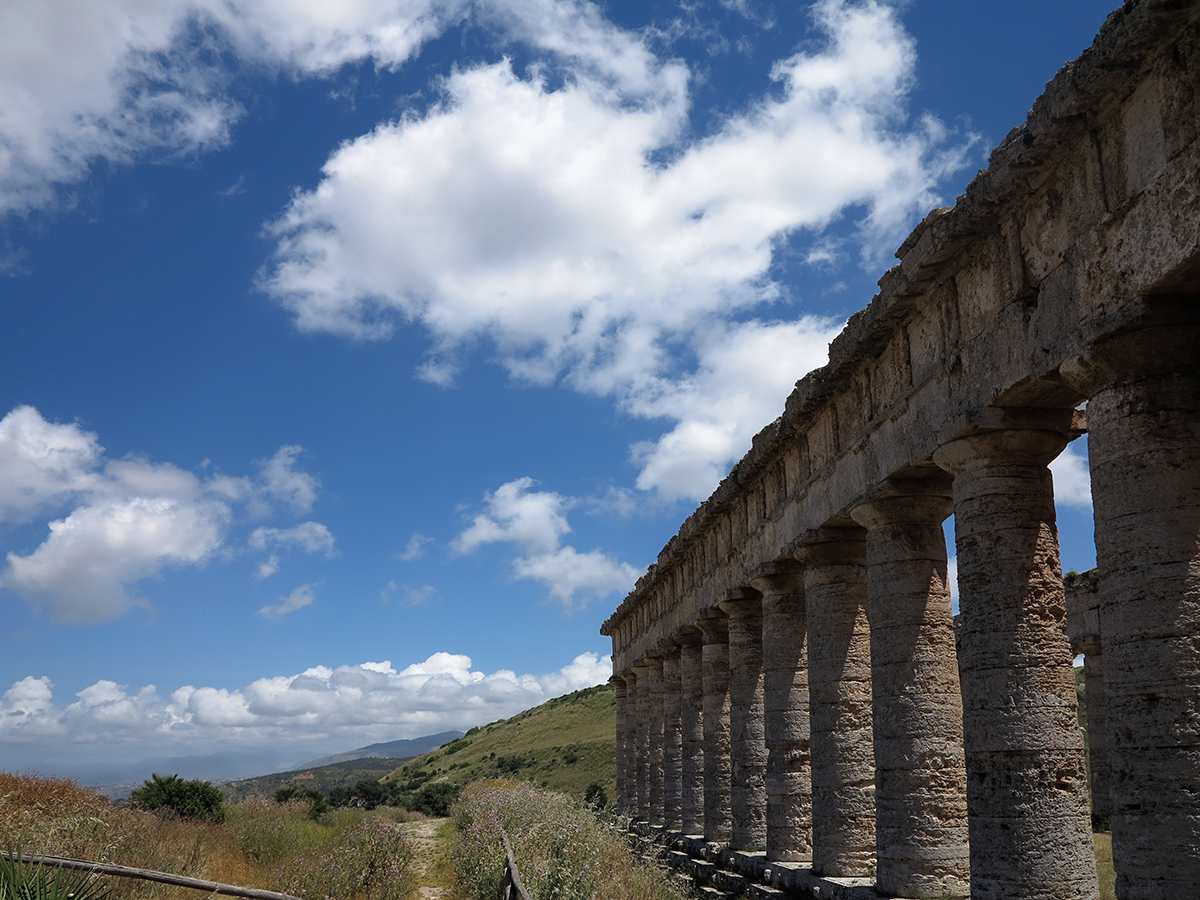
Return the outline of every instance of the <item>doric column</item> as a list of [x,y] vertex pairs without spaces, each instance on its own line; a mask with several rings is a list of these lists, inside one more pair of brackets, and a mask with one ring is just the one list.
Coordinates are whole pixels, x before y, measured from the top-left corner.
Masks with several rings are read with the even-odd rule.
[[962,685],[971,860],[971,896],[978,900],[1020,898],[1027,900],[1080,900],[1097,896],[1097,882],[1071,653],[1065,631],[1065,609],[1049,463],[1067,445],[1071,411],[991,411],[995,423],[1031,423],[1043,426],[982,431],[944,443],[934,456],[937,463],[954,474],[953,491],[960,596],[959,659]]
[[615,802],[619,814],[628,814],[628,793],[630,754],[630,738],[629,729],[631,717],[628,705],[629,699],[627,684],[623,676],[614,675],[610,680],[614,687],[616,712],[616,793]]
[[704,762],[705,758],[703,724],[704,687],[703,682],[703,638],[700,629],[690,625],[675,635],[675,639],[680,647],[681,719],[681,832],[690,835],[699,835],[704,833]]
[[636,717],[632,730],[635,750],[632,771],[634,778],[631,787],[631,806],[630,815],[634,820],[648,821],[649,811],[648,752],[649,732],[647,724],[649,702],[646,676],[649,669],[643,664],[636,664],[631,668],[632,682],[628,682],[634,695],[634,701],[631,708]]
[[729,668],[731,775],[731,846],[735,848],[762,847],[766,839],[766,795],[764,781],[766,758],[763,718],[762,617],[761,598],[757,591],[749,588],[733,590],[720,607],[729,617]]
[[704,804],[704,838],[711,842],[728,842],[731,838],[730,799],[731,782],[728,617],[715,608],[707,608],[696,622],[703,634],[702,662],[703,668]]
[[1102,627],[1112,775],[1112,832],[1118,896],[1150,900],[1200,895],[1200,657],[1200,380],[1200,301],[1193,297],[1152,298],[1150,313],[1133,328],[1100,342],[1085,360],[1064,368],[1064,374],[1090,398],[1087,410]]
[[802,566],[792,561],[771,562],[759,568],[750,584],[762,594],[762,642],[764,705],[764,735],[767,749],[766,788],[766,859],[793,862],[812,859],[812,833],[809,706],[804,579]]
[[1090,774],[1093,829],[1111,829],[1112,805],[1112,786],[1107,705],[1104,671],[1104,656],[1100,645],[1094,645],[1085,649],[1084,668],[1087,721],[1088,755]]
[[968,825],[962,731],[962,708],[943,524],[952,511],[949,477],[937,477],[890,482],[876,497],[853,510],[852,517],[867,529],[866,545],[868,616],[870,626],[874,751],[876,771],[876,888],[884,894],[915,898],[962,897],[969,893]]
[[874,767],[872,732],[870,643],[866,607],[865,532],[859,527],[820,528],[806,536],[795,552],[805,567],[805,591],[808,626],[813,834],[813,871],[820,876],[867,876],[875,868]]
[[660,643],[662,653],[663,699],[662,715],[663,729],[663,823],[666,831],[679,831],[681,824],[681,698],[680,647],[674,640],[667,640]]
[[648,715],[647,730],[647,755],[648,803],[647,820],[652,824],[661,825],[663,821],[663,743],[664,735],[662,715],[663,705],[663,661],[661,655],[647,653],[646,661],[647,673],[645,679],[647,691],[647,711]]

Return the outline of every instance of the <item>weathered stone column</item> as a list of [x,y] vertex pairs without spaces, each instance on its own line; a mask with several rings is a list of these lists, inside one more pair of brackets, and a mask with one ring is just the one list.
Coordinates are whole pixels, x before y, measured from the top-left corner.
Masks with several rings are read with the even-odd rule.
[[805,588],[808,628],[811,740],[812,761],[813,871],[820,876],[867,876],[875,868],[874,767],[872,735],[870,639],[866,613],[865,531],[857,527],[822,528],[805,536],[795,553],[805,566]]
[[1200,630],[1200,301],[1193,297],[1153,298],[1151,314],[1133,329],[1101,342],[1084,362],[1064,368],[1064,373],[1090,397],[1087,411],[1096,536],[1112,778],[1112,833],[1118,897],[1146,900],[1200,896]]
[[962,730],[962,708],[943,524],[952,511],[949,477],[896,480],[885,486],[879,496],[851,511],[854,520],[867,528],[866,547],[868,611],[871,651],[874,751],[876,770],[876,890],[889,895],[914,898],[964,897],[969,893],[968,824]]
[[1086,698],[1088,750],[1092,804],[1091,806],[1093,829],[1111,829],[1112,807],[1112,785],[1107,706],[1104,672],[1104,655],[1099,644],[1085,649],[1084,673]]
[[648,751],[649,733],[647,725],[649,701],[646,676],[649,669],[643,664],[636,664],[631,668],[632,682],[627,681],[634,696],[632,709],[636,716],[632,731],[635,753],[631,770],[634,776],[631,794],[632,803],[630,813],[633,820],[648,821],[649,810]]
[[729,617],[729,670],[731,774],[731,847],[739,849],[765,846],[766,837],[766,796],[764,779],[766,764],[766,751],[763,720],[762,621],[761,598],[757,591],[748,588],[731,590],[729,598],[718,605]]
[[934,456],[937,463],[952,473],[960,597],[959,658],[962,684],[971,859],[971,895],[974,900],[1084,900],[1098,895],[1072,660],[1065,632],[1065,609],[1049,463],[1067,445],[1071,411],[988,411],[999,424],[1025,422],[1043,426],[983,431],[945,443]]
[[663,661],[661,655],[647,653],[645,682],[647,690],[647,753],[648,805],[646,820],[655,825],[661,825],[663,820],[663,744],[664,736],[662,715],[663,705]]
[[616,714],[616,794],[615,801],[618,814],[628,814],[628,795],[630,752],[630,736],[629,732],[630,718],[628,689],[624,677],[615,674],[610,680],[614,687]]
[[658,645],[662,652],[663,698],[662,716],[663,728],[663,825],[667,831],[679,831],[681,824],[681,698],[680,647],[674,640],[665,640]]
[[764,736],[767,749],[766,788],[766,859],[792,862],[812,859],[812,845],[809,698],[804,581],[803,568],[793,561],[779,561],[761,566],[750,584],[762,594],[762,645],[764,700]]
[[703,667],[704,807],[704,839],[711,842],[728,842],[731,838],[730,799],[731,782],[728,618],[716,608],[708,608],[696,622],[703,634],[702,663]]
[[690,835],[702,835],[704,830],[704,764],[705,756],[703,726],[704,687],[703,682],[703,635],[697,627],[689,626],[676,634],[675,639],[680,648],[681,716],[681,832]]

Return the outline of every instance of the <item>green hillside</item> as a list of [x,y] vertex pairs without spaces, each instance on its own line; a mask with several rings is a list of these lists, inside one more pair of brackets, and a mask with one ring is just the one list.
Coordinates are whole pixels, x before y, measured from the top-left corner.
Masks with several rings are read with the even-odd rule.
[[408,759],[383,758],[371,757],[341,762],[321,767],[313,767],[241,780],[221,786],[222,793],[228,802],[235,803],[254,795],[270,796],[280,787],[293,785],[302,789],[318,790],[325,794],[337,787],[351,788],[361,780],[377,780],[394,770],[396,765]]
[[445,781],[464,784],[480,778],[500,778],[529,782],[581,798],[590,783],[599,782],[611,800],[615,795],[615,694],[611,685],[602,685],[561,696],[513,717],[472,729],[463,737],[431,753],[411,759],[381,780],[396,783],[405,790],[415,790],[428,781]]

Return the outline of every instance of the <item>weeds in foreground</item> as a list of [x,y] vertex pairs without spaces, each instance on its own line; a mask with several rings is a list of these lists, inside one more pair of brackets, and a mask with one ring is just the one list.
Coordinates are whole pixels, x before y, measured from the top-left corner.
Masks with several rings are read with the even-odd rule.
[[453,812],[458,833],[453,858],[456,875],[466,895],[476,900],[490,900],[499,895],[505,860],[501,829],[508,834],[523,882],[532,896],[568,900],[680,900],[682,896],[659,871],[636,864],[625,842],[597,820],[594,814],[564,795],[513,782],[489,781],[473,783],[464,790]]
[[[401,900],[409,890],[413,851],[390,816],[378,816],[359,809],[336,810],[313,822],[308,802],[276,803],[261,797],[228,807],[225,824],[177,818],[108,803],[107,799],[66,779],[29,777],[0,773],[0,836],[28,852],[146,868],[244,886],[290,891],[311,900]],[[195,891],[123,878],[111,880],[108,900],[195,900]],[[0,900],[38,900],[21,894],[0,894]],[[335,861],[344,874],[330,875]],[[75,900],[101,900],[78,894]]]

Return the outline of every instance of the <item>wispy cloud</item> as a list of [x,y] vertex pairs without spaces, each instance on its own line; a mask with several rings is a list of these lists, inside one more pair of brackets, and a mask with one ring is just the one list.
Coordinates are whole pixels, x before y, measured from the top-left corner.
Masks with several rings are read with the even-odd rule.
[[279,604],[264,606],[257,611],[257,615],[270,619],[279,620],[296,611],[312,605],[315,599],[314,590],[315,585],[307,584],[298,587],[285,597],[281,597]]

